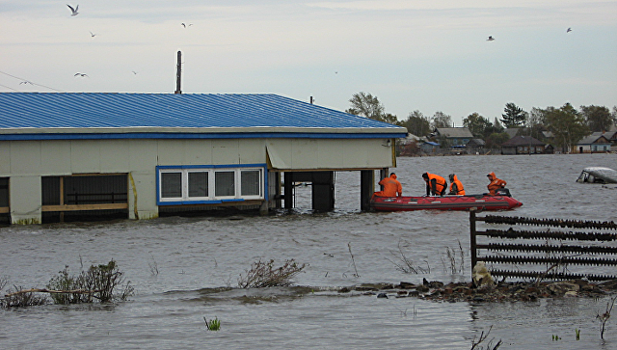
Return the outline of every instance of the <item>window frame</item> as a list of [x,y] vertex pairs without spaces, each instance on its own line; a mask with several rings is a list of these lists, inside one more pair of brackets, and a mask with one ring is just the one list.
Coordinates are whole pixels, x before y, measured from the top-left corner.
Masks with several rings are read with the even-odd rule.
[[[267,186],[267,168],[266,164],[245,164],[241,165],[235,164],[233,165],[220,165],[168,166],[156,166],[156,173],[157,205],[213,204],[229,202],[252,200],[264,200]],[[163,186],[161,181],[163,173],[181,173],[181,197],[162,198]],[[208,192],[206,197],[189,197],[189,173],[197,173],[203,172],[207,173],[207,182]],[[234,194],[225,196],[216,196],[216,174],[222,172],[233,172],[234,176]],[[253,172],[258,171],[258,184],[259,190],[257,195],[242,195],[242,183],[241,181],[243,172]]]

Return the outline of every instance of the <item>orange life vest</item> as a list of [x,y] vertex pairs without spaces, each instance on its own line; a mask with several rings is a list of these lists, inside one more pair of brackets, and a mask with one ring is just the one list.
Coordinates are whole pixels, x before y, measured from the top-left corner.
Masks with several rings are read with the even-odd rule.
[[[457,195],[465,195],[465,191],[463,186],[461,182],[458,179],[456,175],[454,175],[452,179],[454,179],[453,180],[450,186],[450,194]],[[454,187],[456,187],[456,191],[454,191]]]
[[400,196],[402,195],[402,187],[401,183],[397,179],[396,173],[392,175],[381,180],[381,181],[378,183],[384,187],[383,191],[376,192],[375,194],[379,196],[391,197]]
[[[447,188],[447,184],[446,180],[442,177],[438,175],[429,173],[425,173],[428,175],[428,182],[427,187],[434,191],[436,194],[441,195],[445,194],[445,192]],[[433,189],[429,187],[431,187],[432,181],[433,179],[437,180],[435,185],[437,187]]]
[[489,191],[490,195],[496,195],[495,191],[498,189],[503,188],[507,185],[506,181],[499,179],[496,177],[494,172],[492,172],[488,175],[492,176],[492,180],[491,181],[487,187]]

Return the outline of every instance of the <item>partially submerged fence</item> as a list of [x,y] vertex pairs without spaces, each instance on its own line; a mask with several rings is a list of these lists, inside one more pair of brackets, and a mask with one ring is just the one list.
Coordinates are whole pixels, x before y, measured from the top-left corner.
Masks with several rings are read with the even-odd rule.
[[[517,278],[540,278],[550,280],[564,280],[585,278],[590,281],[616,280],[615,269],[617,265],[617,224],[610,222],[585,221],[554,219],[541,219],[518,217],[505,217],[489,215],[477,217],[476,212],[470,211],[470,234],[472,270],[479,260],[491,265],[490,271],[493,276]],[[588,273],[592,266],[601,266],[606,274]],[[496,225],[483,231],[477,230],[476,222],[484,222],[485,226]],[[539,227],[530,231],[529,226]]]

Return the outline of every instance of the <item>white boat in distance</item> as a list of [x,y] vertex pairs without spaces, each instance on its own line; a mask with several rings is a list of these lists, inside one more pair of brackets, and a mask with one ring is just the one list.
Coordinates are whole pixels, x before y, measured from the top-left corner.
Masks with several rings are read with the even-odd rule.
[[583,170],[576,181],[582,183],[617,183],[617,171],[613,169],[605,167],[588,167],[583,169]]

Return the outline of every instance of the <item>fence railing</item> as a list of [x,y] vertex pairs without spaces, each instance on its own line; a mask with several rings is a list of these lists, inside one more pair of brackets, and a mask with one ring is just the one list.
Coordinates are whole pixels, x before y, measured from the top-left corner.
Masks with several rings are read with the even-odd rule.
[[[490,271],[493,276],[517,278],[540,278],[550,280],[587,279],[591,281],[617,280],[614,268],[617,264],[617,225],[613,222],[582,221],[555,219],[541,219],[518,217],[507,217],[488,215],[478,218],[475,211],[470,211],[470,234],[472,270],[479,260],[490,264]],[[487,226],[496,225],[481,231],[477,229],[476,222],[482,222]],[[609,271],[609,274],[596,273],[604,267],[603,272]],[[529,227],[538,227],[530,230]]]

